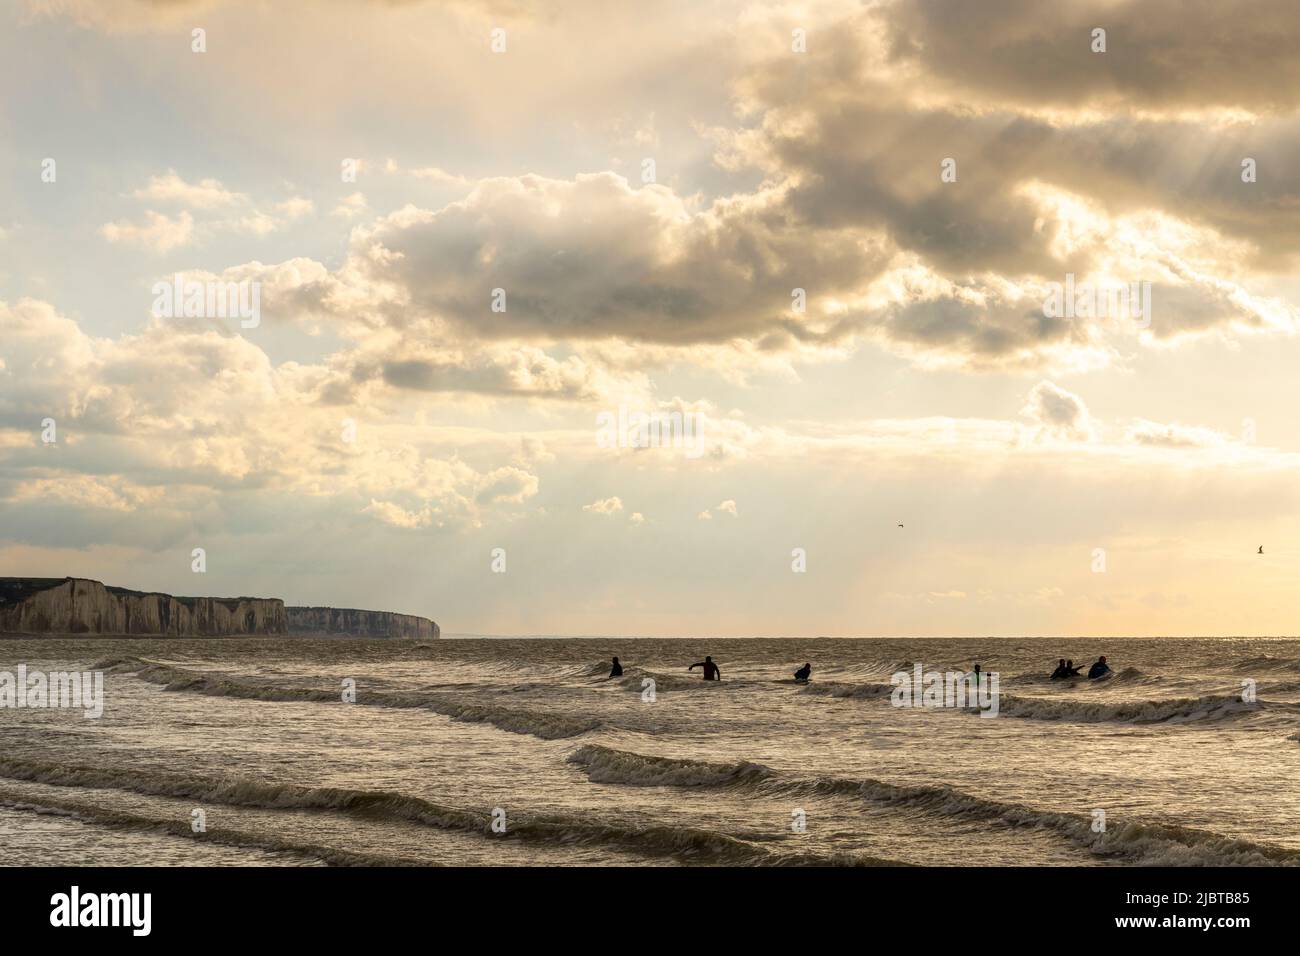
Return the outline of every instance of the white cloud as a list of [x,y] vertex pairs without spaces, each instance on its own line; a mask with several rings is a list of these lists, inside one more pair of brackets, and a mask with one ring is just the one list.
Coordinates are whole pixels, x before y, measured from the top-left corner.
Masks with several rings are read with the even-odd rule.
[[392,502],[372,500],[364,511],[383,523],[393,527],[414,530],[427,527],[438,520],[438,511],[430,506],[416,511],[408,510]]
[[249,197],[227,190],[217,179],[205,178],[196,183],[188,183],[170,169],[166,174],[151,178],[147,186],[137,190],[132,194],[134,198],[151,202],[171,202],[194,209],[209,210],[245,202]]
[[316,400],[329,374],[326,366],[289,362],[277,366],[253,341],[197,323],[158,320],[139,333],[112,339],[93,339],[46,303],[25,299],[12,306],[0,302],[0,428],[29,429],[48,415],[57,421],[63,454],[55,459],[41,443],[2,444],[0,458],[8,482],[0,481],[0,499],[26,495],[46,481],[60,483],[79,506],[121,510],[142,507],[166,487],[170,502],[199,501],[239,488],[304,497],[329,497],[385,523],[405,528],[480,524],[489,513],[510,512],[538,493],[540,481],[523,466],[493,463],[511,455],[505,443],[477,455],[473,465],[455,453],[462,436],[452,436],[441,455],[438,436],[419,423],[361,403],[346,410],[360,422],[357,439],[349,444],[340,438],[340,409]]
[[341,218],[354,218],[364,213],[368,208],[364,193],[356,192],[342,198],[332,211],[331,215]]
[[1213,429],[1175,424],[1165,424],[1139,419],[1129,426],[1125,433],[1126,440],[1135,444],[1171,448],[1216,448],[1224,446],[1230,441],[1229,437]]
[[468,189],[473,182],[465,177],[447,172],[437,167],[428,167],[416,168],[409,170],[409,174],[415,178],[431,182],[437,185],[462,189]]
[[520,449],[515,461],[522,466],[531,468],[541,464],[546,464],[556,461],[556,456],[547,447],[543,439],[532,436],[525,435],[520,437]]
[[259,212],[255,212],[248,216],[242,217],[230,223],[223,223],[236,232],[260,235],[266,235],[281,227],[282,223],[269,215]]
[[293,197],[289,199],[275,204],[275,209],[289,220],[294,220],[310,214],[314,211],[314,204],[312,200],[302,197]]
[[110,243],[121,243],[140,246],[161,254],[190,243],[194,234],[194,222],[190,212],[182,210],[175,219],[153,211],[146,211],[144,222],[134,223],[124,219],[101,226],[100,233]]

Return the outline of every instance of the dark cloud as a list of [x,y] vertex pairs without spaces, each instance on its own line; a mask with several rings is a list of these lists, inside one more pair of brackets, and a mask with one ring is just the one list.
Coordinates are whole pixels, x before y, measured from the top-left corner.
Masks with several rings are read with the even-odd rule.
[[[353,263],[374,284],[398,284],[409,299],[410,312],[393,318],[395,325],[429,314],[448,319],[474,338],[576,340],[615,338],[670,344],[721,342],[789,330],[790,323],[817,327],[823,318],[816,307],[817,297],[863,286],[888,265],[887,251],[866,231],[825,229],[805,231],[778,195],[756,195],[698,210],[662,187],[634,188],[615,174],[595,174],[564,182],[532,176],[485,181],[466,199],[431,214],[399,213],[381,222],[353,248]],[[792,290],[805,288],[810,307],[803,315],[792,312]],[[494,289],[505,290],[505,311],[492,311]]]
[[[1040,292],[1043,285],[1109,268],[1116,282],[1151,282],[1157,298],[1151,334],[1166,339],[1234,324],[1266,325],[1247,291],[1253,274],[1282,272],[1300,259],[1300,169],[1288,160],[1300,150],[1300,119],[1284,113],[1295,90],[1252,105],[1253,92],[1292,78],[1287,39],[1296,31],[1275,5],[1147,4],[1043,4],[1006,0],[975,4],[904,0],[867,9],[822,29],[808,55],[774,54],[737,80],[737,95],[753,124],[718,135],[726,164],[762,172],[761,187],[707,204],[656,184],[636,188],[612,172],[556,180],[533,175],[482,180],[470,195],[437,211],[402,209],[357,232],[345,267],[334,274],[307,270],[282,288],[287,311],[338,313],[365,325],[406,331],[443,322],[457,343],[556,345],[609,341],[674,346],[745,343],[751,355],[846,343],[860,336],[975,367],[1033,366],[1074,347],[1105,354],[1096,320],[1045,315]],[[523,363],[393,353],[364,375],[406,389],[570,396],[584,393],[583,382],[535,373]],[[1229,104],[1269,116],[1217,116],[1207,130],[1206,108]],[[1108,53],[1089,51],[1091,26],[1107,28]],[[1258,163],[1258,182],[1242,182],[1241,163],[1248,156]],[[807,312],[790,309],[795,288],[806,290]],[[941,162],[956,162],[956,182],[941,180]],[[506,293],[505,312],[490,308],[496,288]]]
[[890,340],[924,351],[966,355],[973,366],[1018,360],[1030,364],[1044,348],[1067,346],[1088,346],[1095,343],[1088,324],[1082,319],[1050,318],[1045,315],[1041,301],[1023,297],[1010,299],[988,296],[982,301],[946,296],[933,299],[923,299],[890,307],[878,317],[879,328]]
[[[838,70],[839,58],[833,57],[806,81],[806,99],[790,105],[785,87],[769,75],[759,89],[772,98],[763,140],[771,168],[797,181],[789,195],[790,219],[806,228],[882,228],[897,244],[951,275],[985,268],[1012,275],[1055,275],[1067,265],[1078,273],[1090,265],[1085,253],[1067,263],[1054,257],[1047,244],[1052,232],[1038,204],[1022,188],[1040,182],[1078,195],[1113,215],[1155,210],[1208,227],[1249,244],[1249,263],[1262,270],[1288,268],[1300,254],[1300,168],[1288,159],[1300,151],[1300,119],[1292,117],[1230,123],[1207,131],[1204,120],[1146,119],[1126,115],[1053,122],[990,104],[978,111],[947,105],[919,108],[891,101],[869,85],[859,96],[860,74]],[[860,35],[847,30],[831,41],[870,54]],[[956,182],[940,181],[941,162],[955,160]],[[1242,182],[1242,162],[1255,160],[1257,182]]]
[[[1180,109],[1235,107],[1256,113],[1292,111],[1300,104],[1300,61],[1293,53],[1300,41],[1300,22],[1293,0],[1056,0],[1047,4],[1037,0],[901,0],[878,10],[887,32],[890,55],[895,62],[915,65],[973,103],[1003,102],[1028,105],[1134,107]],[[1091,52],[1092,29],[1106,29],[1106,53]]]
[[1022,410],[1022,415],[1038,423],[1041,431],[1058,437],[1074,440],[1085,440],[1092,437],[1092,422],[1087,407],[1080,397],[1048,381],[1041,381],[1030,392],[1026,405]]

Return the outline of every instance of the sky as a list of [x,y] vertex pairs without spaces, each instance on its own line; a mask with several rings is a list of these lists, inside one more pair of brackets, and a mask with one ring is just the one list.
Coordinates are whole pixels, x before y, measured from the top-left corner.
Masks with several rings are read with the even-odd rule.
[[[887,0],[866,3],[327,0],[6,0],[0,21],[0,575],[75,576],[166,593],[256,596],[429,615],[448,633],[683,636],[1294,635],[1300,604],[1300,339],[1300,58],[1300,19],[1290,2]],[[202,289],[239,288],[257,315],[159,305],[175,276]],[[639,421],[686,428],[685,441],[619,424]]]

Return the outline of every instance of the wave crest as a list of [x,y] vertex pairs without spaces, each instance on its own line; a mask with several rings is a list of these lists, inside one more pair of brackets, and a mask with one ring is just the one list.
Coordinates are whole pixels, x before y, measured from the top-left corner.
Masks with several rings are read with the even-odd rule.
[[875,699],[890,696],[894,689],[894,685],[871,682],[852,683],[825,681],[810,682],[804,689],[803,693],[812,695],[839,698]]
[[1263,708],[1263,702],[1246,703],[1237,695],[1212,695],[1190,698],[1125,701],[1090,701],[1070,699],[1030,697],[1012,697],[1003,695],[999,703],[999,716],[1040,720],[1056,720],[1087,723],[1114,722],[1138,724],[1155,723],[1176,723],[1233,719],[1257,712]]
[[769,768],[745,761],[733,763],[715,763],[638,754],[597,745],[587,745],[570,755],[568,762],[584,767],[588,778],[591,782],[644,786],[706,787],[739,784],[762,779],[771,774]]
[[[122,767],[73,767],[0,757],[0,776],[57,786],[124,790],[154,796],[173,797],[236,806],[267,809],[323,810],[380,819],[393,819],[436,827],[481,833],[493,839],[514,838],[564,845],[581,844],[619,848],[646,855],[667,856],[686,862],[741,865],[897,865],[893,861],[848,854],[817,855],[781,853],[719,831],[676,825],[640,825],[635,822],[603,821],[588,814],[525,815],[512,813],[506,834],[491,833],[491,814],[442,805],[404,793],[295,785],[235,776],[215,778],[161,773]],[[184,836],[189,821],[181,821],[174,832]],[[319,857],[315,847],[303,851]]]
[[[849,779],[829,777],[799,777],[754,764],[714,763],[643,755],[600,747],[585,747],[569,758],[603,777],[601,782],[649,785],[655,776],[659,785],[694,786],[748,786],[766,794],[844,796],[951,817],[956,816],[1013,826],[1048,829],[1095,855],[1150,865],[1187,866],[1262,865],[1300,865],[1300,851],[1239,839],[1208,831],[1140,819],[1112,820],[1104,833],[1093,832],[1091,815],[1048,810],[976,796],[946,785],[898,785],[872,779]],[[672,782],[679,775],[686,783]]]
[[[542,739],[563,739],[587,733],[602,725],[596,718],[577,718],[549,712],[500,707],[437,694],[421,692],[373,692],[358,693],[355,705],[400,708],[424,708],[458,721],[487,723],[505,731],[535,736]],[[191,671],[170,665],[133,659],[115,661],[116,672],[131,672],[144,681],[163,685],[165,691],[197,693],[206,695],[273,702],[342,703],[341,693],[336,690],[281,686],[232,678],[226,675]]]

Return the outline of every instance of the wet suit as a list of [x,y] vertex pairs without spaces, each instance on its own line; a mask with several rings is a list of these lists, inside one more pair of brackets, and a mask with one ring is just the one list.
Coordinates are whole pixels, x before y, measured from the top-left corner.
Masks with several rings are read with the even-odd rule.
[[805,681],[809,679],[811,671],[811,667],[810,664],[806,664],[795,672],[794,673],[794,679]]
[[1092,665],[1088,674],[1088,679],[1096,679],[1102,677],[1111,672],[1110,667],[1106,664],[1099,661]]
[[1051,680],[1063,679],[1070,676],[1070,671],[1064,664],[1060,664],[1053,672],[1050,677]]
[[613,662],[609,678],[619,677],[623,676],[623,669],[616,657]]
[[710,660],[693,664],[689,666],[688,670],[692,670],[696,667],[703,667],[703,679],[707,681],[720,680],[720,669]]

